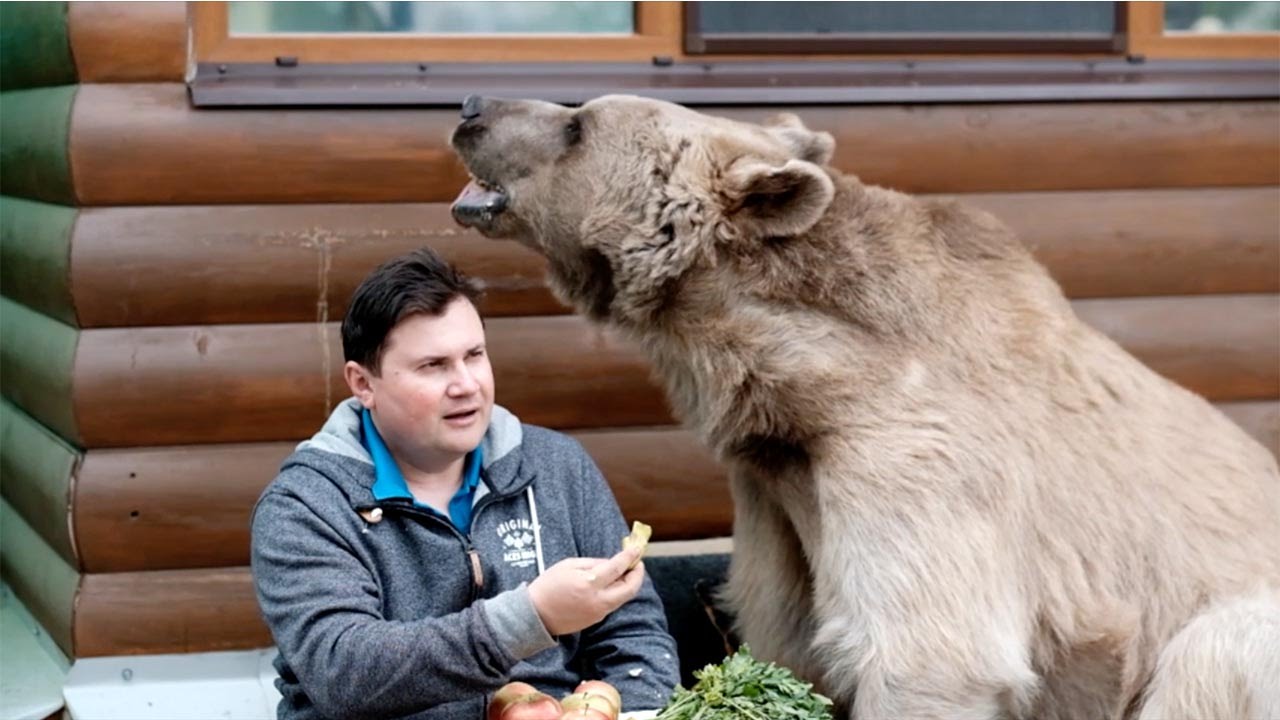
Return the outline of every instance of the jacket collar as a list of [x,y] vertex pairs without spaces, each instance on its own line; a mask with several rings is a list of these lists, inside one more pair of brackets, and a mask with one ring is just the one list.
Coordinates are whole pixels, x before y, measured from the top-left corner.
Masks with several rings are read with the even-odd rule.
[[[302,465],[311,467],[341,486],[354,506],[364,507],[375,503],[372,489],[376,479],[373,459],[361,441],[361,413],[363,406],[353,397],[338,404],[318,433],[298,446],[283,466]],[[488,490],[498,494],[504,494],[518,489],[529,481],[521,471],[521,453],[517,452],[522,443],[524,429],[516,416],[500,406],[494,404],[489,425],[480,445],[482,459],[481,474]]]

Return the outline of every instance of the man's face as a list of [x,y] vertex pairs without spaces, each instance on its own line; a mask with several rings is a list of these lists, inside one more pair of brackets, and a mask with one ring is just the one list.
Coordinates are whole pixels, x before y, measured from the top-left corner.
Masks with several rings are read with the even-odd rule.
[[389,333],[382,356],[380,377],[365,372],[369,387],[366,393],[356,392],[370,411],[381,435],[396,458],[428,471],[476,449],[489,425],[494,398],[494,380],[486,349],[484,329],[476,309],[467,299],[457,298],[438,317],[419,313],[402,321]]

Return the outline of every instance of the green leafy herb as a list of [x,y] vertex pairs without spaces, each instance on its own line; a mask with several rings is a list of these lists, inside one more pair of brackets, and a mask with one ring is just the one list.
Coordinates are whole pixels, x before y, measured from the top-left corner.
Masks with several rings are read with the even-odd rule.
[[759,661],[752,657],[747,646],[717,665],[709,665],[693,674],[698,680],[692,689],[677,687],[670,701],[655,720],[830,720],[832,701],[813,691],[812,685],[796,678],[788,669]]

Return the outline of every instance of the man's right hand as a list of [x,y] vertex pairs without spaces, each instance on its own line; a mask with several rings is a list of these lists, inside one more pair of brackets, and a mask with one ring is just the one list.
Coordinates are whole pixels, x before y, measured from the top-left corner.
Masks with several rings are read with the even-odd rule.
[[549,568],[529,585],[530,598],[548,632],[554,636],[575,633],[599,622],[612,612],[633,598],[640,590],[644,574],[643,563],[638,564],[628,572],[627,567],[641,555],[637,549],[625,550],[606,560],[595,558],[570,558],[559,562]]

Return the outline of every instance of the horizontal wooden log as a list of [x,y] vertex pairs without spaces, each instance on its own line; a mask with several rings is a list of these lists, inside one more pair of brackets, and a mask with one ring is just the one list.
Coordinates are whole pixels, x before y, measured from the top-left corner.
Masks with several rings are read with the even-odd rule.
[[298,441],[285,442],[88,450],[77,475],[71,523],[80,539],[80,567],[87,572],[115,572],[248,565],[250,516],[256,500]]
[[[211,112],[193,109],[182,83],[84,85],[77,101],[72,126],[72,165],[79,199],[85,205],[341,202],[439,202],[451,200],[467,178],[446,139],[459,118],[453,109],[315,110],[246,109]],[[1271,101],[761,108],[713,111],[730,117],[758,121],[782,109],[798,112],[812,127],[833,132],[837,140],[836,165],[872,183],[918,192],[966,192],[1263,185],[1280,184],[1280,169],[1272,160],[1280,150],[1275,127],[1280,118],[1280,105]]]
[[88,2],[69,2],[67,22],[71,51],[81,83],[166,81],[179,82],[183,81],[187,57],[187,2]]
[[1121,300],[1074,300],[1073,305],[1079,317],[1119,342],[1154,370],[1211,400],[1223,401],[1234,400],[1269,399],[1280,396],[1280,294],[1205,296],[1194,298],[1133,298]]
[[[81,446],[98,447],[276,440],[309,435],[321,424],[333,404],[350,394],[341,378],[342,354],[338,324],[278,324],[99,330],[81,331],[75,374],[75,407]],[[555,428],[582,428],[662,424],[670,421],[662,393],[647,381],[647,365],[626,343],[574,316],[497,319],[488,322],[488,349],[494,365],[498,400],[527,421]],[[607,410],[601,407],[600,398],[608,398]]]
[[[25,310],[7,311],[16,304],[0,297],[8,314],[33,320],[13,331],[6,321],[3,334],[28,339],[0,348],[6,370],[30,378],[21,385],[4,384],[5,397],[79,447],[88,448],[281,440],[307,435],[322,423],[328,408],[348,393],[341,379],[340,338],[336,324],[274,324],[120,329],[70,330],[70,340],[54,331],[62,325]],[[498,401],[528,421],[562,430],[664,424],[671,422],[661,391],[649,379],[648,365],[634,347],[576,316],[497,318],[488,323],[489,346],[495,369]],[[1267,399],[1280,395],[1280,295],[1261,294],[1074,301],[1081,317],[1099,327],[1153,369],[1215,401]],[[43,354],[29,349],[36,341],[76,342],[74,370],[65,374],[43,358],[64,358],[65,349]]]
[[988,210],[1008,224],[1049,270],[1070,298],[1089,298],[1216,293],[1271,293],[1280,291],[1280,187],[1052,193],[978,194],[954,196],[957,200]]
[[31,613],[47,631],[63,652],[74,657],[72,626],[79,575],[39,534],[6,499],[0,499],[0,573]]
[[78,444],[86,448],[136,445],[126,440],[144,426],[150,429],[144,434],[165,438],[155,445],[200,442],[201,436],[212,442],[282,439],[306,434],[299,425],[315,425],[344,394],[339,392],[342,357],[337,325],[230,325],[198,327],[81,331],[75,371],[75,411],[78,422]]
[[5,398],[73,444],[77,442],[79,434],[73,407],[73,367],[79,331],[4,297],[0,297],[0,377],[4,378],[0,388]]
[[118,655],[204,652],[269,646],[273,643],[256,604],[249,567],[156,571],[137,573],[86,574],[82,576],[75,612],[74,645],[76,657]]
[[67,562],[73,565],[77,563],[71,529],[70,514],[72,499],[70,487],[82,455],[60,438],[7,401],[0,400],[0,472],[3,482],[0,486],[4,497],[42,539]]
[[532,252],[510,242],[492,242],[455,225],[445,204],[392,204],[386,205],[200,206],[88,209],[81,212],[69,253],[72,268],[67,277],[73,289],[77,314],[82,327],[314,321],[340,320],[355,288],[367,273],[387,259],[425,245],[435,249],[467,273],[484,281],[487,291],[482,310],[489,316],[554,314],[567,311],[544,288],[544,263]]
[[[811,128],[832,132],[837,144],[834,165],[870,183],[909,192],[1055,191],[1066,190],[1262,185],[1280,184],[1280,166],[1270,160],[1280,154],[1280,137],[1273,131],[1280,120],[1280,102],[1251,102],[1014,104],[981,106],[943,105],[870,108],[793,108]],[[725,113],[742,120],[759,121],[778,111],[772,108]]]
[[69,128],[73,106],[79,86],[65,85],[32,89],[0,92],[0,134],[5,140],[0,146],[0,190],[3,194],[62,204],[75,204],[76,200],[70,174],[70,159],[68,154]]
[[[542,258],[513,242],[492,242],[454,225],[446,204],[122,207],[75,209],[3,197],[3,293],[40,311],[84,328],[339,320],[357,283],[380,261],[428,245],[488,285],[483,311],[490,316],[537,315],[567,312],[546,290]],[[1044,193],[981,193],[951,197],[998,214],[1025,240],[1072,297],[1280,292],[1280,187]]]
[[0,89],[7,90],[76,83],[76,69],[68,46],[67,6],[66,2],[0,2]]
[[[250,513],[256,499],[297,443],[292,442],[91,450],[77,474],[73,524],[79,542],[81,566],[88,572],[112,572],[247,564]],[[628,519],[641,519],[652,525],[658,540],[696,538],[729,534],[730,526],[729,497],[719,467],[688,433],[671,428],[574,433],[601,468]]]
[[85,205],[317,202],[389,202],[451,199],[466,182],[466,174],[446,142],[458,113],[447,110],[286,110],[209,112],[191,108],[184,84],[91,84],[83,87],[75,113],[72,168]]
[[71,325],[78,325],[72,292],[72,280],[70,274],[72,237],[77,215],[75,208],[0,195],[0,290],[5,296],[38,312]]

